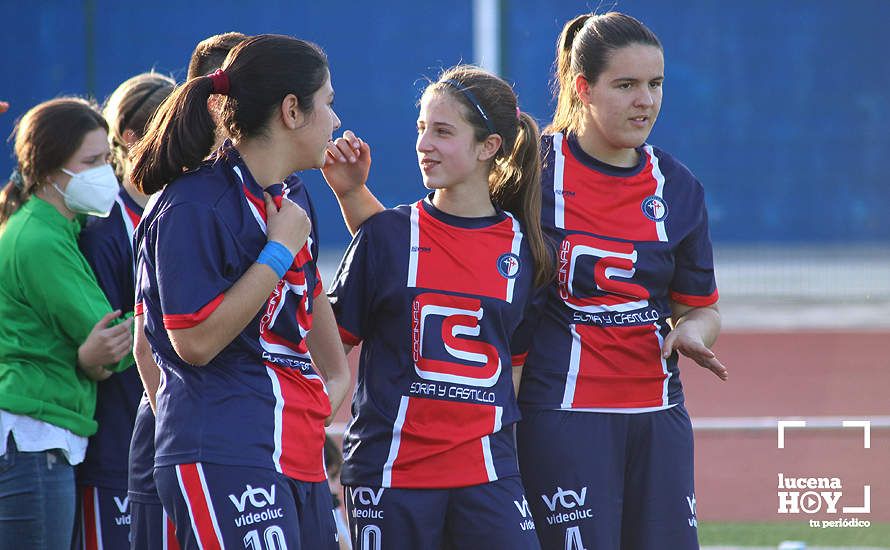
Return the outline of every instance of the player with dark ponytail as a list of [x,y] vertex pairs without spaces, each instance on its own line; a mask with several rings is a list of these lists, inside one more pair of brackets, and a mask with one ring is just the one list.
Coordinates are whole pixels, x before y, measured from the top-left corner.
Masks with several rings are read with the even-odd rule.
[[[192,549],[226,544],[300,548],[336,548],[336,533],[322,457],[324,426],[345,397],[349,376],[330,305],[322,290],[309,217],[285,180],[295,171],[322,166],[327,144],[340,122],[332,108],[333,94],[326,56],[316,45],[286,36],[262,35],[249,38],[234,47],[219,70],[186,82],[164,102],[134,152],[133,180],[144,193],[160,192],[152,202],[138,228],[137,303],[137,358],[145,337],[162,372],[156,399],[157,425],[154,475],[164,509],[173,517],[180,547]],[[218,126],[207,105],[211,95],[221,96],[219,123],[230,138],[209,158]],[[137,361],[140,371],[150,365]]]

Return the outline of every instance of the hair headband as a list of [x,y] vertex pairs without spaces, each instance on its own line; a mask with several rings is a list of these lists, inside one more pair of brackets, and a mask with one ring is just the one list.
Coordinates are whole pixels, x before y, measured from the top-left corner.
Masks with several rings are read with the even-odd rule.
[[218,69],[208,75],[212,82],[212,94],[228,95],[230,84],[228,76],[222,69]]
[[452,79],[442,81],[442,83],[451,86],[462,93],[465,97],[476,110],[481,117],[490,134],[493,134],[497,133],[490,119],[472,92],[458,82]]
[[[168,85],[168,83],[159,83],[154,86],[139,99],[127,112],[122,119],[119,130],[121,133],[128,128],[132,119],[149,98],[156,92],[162,88]],[[142,129],[140,129],[140,134],[142,133]]]

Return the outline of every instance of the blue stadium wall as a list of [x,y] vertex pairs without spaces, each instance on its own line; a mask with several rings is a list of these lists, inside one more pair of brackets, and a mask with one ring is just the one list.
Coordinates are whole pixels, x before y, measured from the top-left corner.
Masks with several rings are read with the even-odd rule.
[[[754,0],[746,3],[711,0],[626,0],[604,3],[643,19],[660,37],[666,50],[666,84],[662,113],[650,141],[674,153],[697,174],[706,187],[714,241],[725,244],[890,242],[890,188],[882,167],[890,149],[890,61],[885,48],[890,1],[860,0],[843,9],[828,0]],[[413,153],[416,101],[427,77],[434,77],[442,67],[473,60],[472,1],[386,0],[375,2],[220,1],[210,2],[133,2],[49,0],[29,2],[2,0],[0,6],[4,32],[0,34],[0,97],[13,103],[10,112],[0,117],[0,135],[8,137],[17,118],[37,102],[65,94],[91,95],[103,101],[122,80],[151,68],[182,80],[193,45],[210,34],[233,30],[251,34],[269,32],[290,34],[320,43],[330,56],[339,118],[372,144],[374,161],[370,183],[385,205],[412,201],[424,193]],[[599,2],[502,0],[503,75],[516,85],[522,107],[545,123],[554,108],[549,86],[555,41],[564,21]],[[325,246],[344,247],[348,238],[335,203],[317,171],[305,175],[319,209],[320,229]],[[13,166],[11,141],[0,151],[0,174],[6,176]]]

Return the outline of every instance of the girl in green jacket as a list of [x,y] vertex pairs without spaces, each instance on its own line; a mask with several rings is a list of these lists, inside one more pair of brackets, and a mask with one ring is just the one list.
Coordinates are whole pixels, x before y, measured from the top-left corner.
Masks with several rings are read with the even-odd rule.
[[73,466],[83,460],[88,437],[96,431],[95,410],[96,381],[132,364],[131,320],[116,322],[121,312],[113,311],[77,245],[81,214],[108,215],[119,187],[109,163],[108,124],[90,102],[75,98],[59,98],[39,104],[24,115],[17,127],[15,145],[17,167],[0,196],[0,548],[68,548],[73,527],[75,490]]

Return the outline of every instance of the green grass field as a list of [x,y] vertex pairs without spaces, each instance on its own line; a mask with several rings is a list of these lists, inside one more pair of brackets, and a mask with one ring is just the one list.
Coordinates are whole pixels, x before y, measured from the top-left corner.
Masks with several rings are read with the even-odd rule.
[[881,524],[871,523],[870,527],[848,528],[839,527],[833,528],[811,528],[805,520],[800,522],[770,523],[725,523],[703,522],[699,523],[699,536],[701,545],[771,546],[775,547],[781,542],[787,540],[805,541],[808,545],[821,546],[864,546],[882,548],[890,548],[890,524]]

